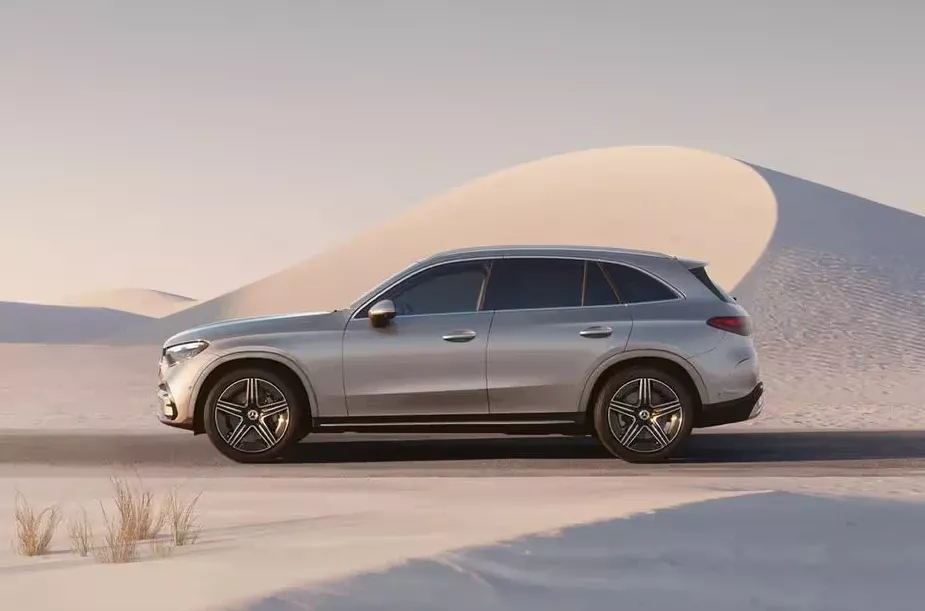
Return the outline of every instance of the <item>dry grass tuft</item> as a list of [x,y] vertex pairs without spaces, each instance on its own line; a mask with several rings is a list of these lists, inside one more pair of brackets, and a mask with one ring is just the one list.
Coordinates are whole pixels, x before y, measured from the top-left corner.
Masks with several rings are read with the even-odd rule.
[[95,554],[98,560],[105,563],[123,563],[135,561],[138,556],[138,542],[155,538],[164,526],[165,516],[155,508],[153,493],[143,489],[131,487],[126,481],[117,478],[111,480],[115,489],[114,501],[116,513],[110,517],[101,503],[105,527],[103,545]]
[[162,558],[171,556],[176,548],[171,538],[158,538],[151,540],[150,545],[153,556],[154,555]]
[[73,552],[82,557],[87,557],[93,550],[94,535],[92,526],[85,510],[81,510],[80,516],[69,523],[69,536],[71,543],[71,548]]
[[137,541],[152,539],[158,535],[163,528],[166,516],[157,510],[154,503],[154,495],[149,491],[141,489],[133,489],[126,481],[119,479],[112,479],[115,490],[115,502],[121,527],[125,530],[125,537]]
[[197,494],[190,499],[182,500],[178,497],[177,490],[172,490],[167,499],[166,515],[172,538],[173,545],[178,546],[192,545],[198,539],[200,528],[195,515],[195,507],[202,493]]
[[134,524],[121,515],[109,516],[101,502],[100,506],[103,514],[105,531],[103,537],[103,545],[94,550],[94,555],[99,562],[106,563],[125,563],[132,562],[137,559],[137,553],[138,541],[133,538]]
[[48,552],[52,540],[62,517],[58,506],[47,507],[40,512],[36,512],[21,494],[17,493],[15,520],[17,528],[14,543],[15,548],[18,553],[25,556],[39,556]]
[[[141,486],[134,487],[124,480],[117,478],[111,480],[115,490],[114,503],[115,511],[111,514],[100,501],[104,527],[98,546],[91,522],[84,509],[67,524],[72,551],[82,557],[93,556],[101,563],[126,563],[138,560],[140,543],[147,541],[153,555],[160,557],[171,556],[177,547],[191,545],[198,539],[200,531],[195,509],[201,493],[184,499],[173,489],[159,508],[155,502],[155,495]],[[51,506],[38,513],[18,494],[16,510],[17,535],[14,542],[18,553],[29,556],[36,556],[47,552],[62,516],[58,506]],[[165,526],[169,526],[169,534],[159,536]]]

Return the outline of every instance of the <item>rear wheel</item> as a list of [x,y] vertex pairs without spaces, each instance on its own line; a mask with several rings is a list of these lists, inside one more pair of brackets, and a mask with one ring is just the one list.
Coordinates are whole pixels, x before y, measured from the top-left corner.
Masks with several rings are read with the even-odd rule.
[[632,463],[648,463],[661,462],[671,457],[691,432],[694,419],[694,404],[690,391],[677,377],[658,368],[648,367],[632,367],[615,373],[603,386],[597,396],[594,408],[594,427],[599,441],[615,456]]
[[303,423],[304,411],[297,394],[288,381],[273,372],[259,368],[243,368],[226,373],[212,387],[206,399],[204,417],[205,430],[212,444],[224,455],[238,462],[245,463],[264,462],[282,457],[296,445],[304,434]]

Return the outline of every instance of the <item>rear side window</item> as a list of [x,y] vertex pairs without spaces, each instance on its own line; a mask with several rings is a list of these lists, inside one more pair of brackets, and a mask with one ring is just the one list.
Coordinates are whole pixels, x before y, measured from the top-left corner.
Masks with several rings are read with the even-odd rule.
[[720,287],[712,281],[704,267],[698,267],[690,270],[693,275],[716,296],[722,301],[727,302],[733,302],[732,298]]
[[593,306],[616,305],[619,301],[610,283],[604,274],[599,264],[595,261],[587,261],[586,266],[585,289],[583,306]]
[[624,303],[639,303],[670,300],[678,299],[678,295],[666,285],[648,274],[627,266],[613,263],[605,264],[607,272],[615,285],[620,298]]
[[577,260],[546,258],[512,258],[496,260],[492,266],[482,310],[504,310],[577,307],[581,306],[584,269],[584,261]]

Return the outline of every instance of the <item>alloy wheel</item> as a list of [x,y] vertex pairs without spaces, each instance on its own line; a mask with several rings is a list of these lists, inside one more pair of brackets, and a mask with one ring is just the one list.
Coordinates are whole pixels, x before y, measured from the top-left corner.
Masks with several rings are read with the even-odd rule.
[[290,407],[285,395],[276,385],[262,378],[248,377],[233,382],[226,387],[217,398],[213,414],[216,431],[227,446],[237,451],[250,454],[266,452],[277,446],[289,428],[290,422]]
[[620,386],[610,399],[607,414],[607,423],[614,438],[623,448],[636,453],[653,453],[661,451],[673,443],[682,430],[684,422],[684,411],[678,394],[667,384],[655,378],[643,377],[633,379]]

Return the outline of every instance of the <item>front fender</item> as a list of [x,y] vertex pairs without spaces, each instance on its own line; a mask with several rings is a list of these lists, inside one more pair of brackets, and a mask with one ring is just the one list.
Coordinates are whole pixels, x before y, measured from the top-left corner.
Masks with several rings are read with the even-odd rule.
[[290,369],[300,380],[309,398],[311,416],[315,419],[318,415],[317,402],[315,393],[307,372],[289,356],[282,352],[263,347],[258,349],[240,348],[225,352],[211,362],[207,368],[203,369],[193,386],[192,398],[194,409],[198,402],[199,394],[205,382],[211,373],[224,364],[238,360],[249,359],[262,359],[276,362]]

